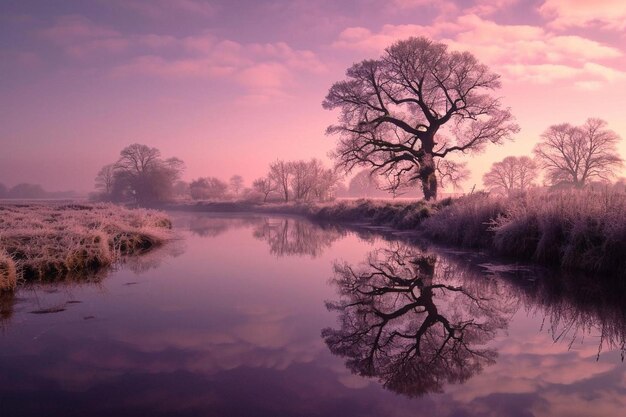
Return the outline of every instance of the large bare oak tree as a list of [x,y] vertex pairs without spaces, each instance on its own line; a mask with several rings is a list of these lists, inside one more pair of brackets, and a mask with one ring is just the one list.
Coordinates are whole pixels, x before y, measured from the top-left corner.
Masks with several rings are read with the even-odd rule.
[[562,184],[568,184],[579,188],[583,187],[591,180],[610,180],[623,165],[623,161],[617,149],[617,143],[622,139],[613,131],[608,129],[606,121],[596,118],[590,118],[581,126],[576,126],[566,123],[551,126],[542,134],[540,143],[533,150],[547,174],[547,178],[553,185]]
[[[453,172],[460,172],[458,164],[448,158],[453,155],[481,151],[487,143],[501,143],[519,130],[509,110],[502,107],[499,98],[491,94],[500,87],[499,77],[468,52],[448,51],[447,46],[423,37],[413,37],[396,43],[386,49],[382,57],[376,60],[365,60],[355,64],[347,70],[347,78],[332,85],[323,103],[325,109],[341,109],[338,123],[329,127],[326,133],[339,135],[340,139],[335,152],[338,164],[348,170],[358,166],[366,166],[379,173],[388,177],[391,189],[420,182],[426,200],[437,198],[438,179],[453,176]],[[439,162],[448,157],[445,164]]]

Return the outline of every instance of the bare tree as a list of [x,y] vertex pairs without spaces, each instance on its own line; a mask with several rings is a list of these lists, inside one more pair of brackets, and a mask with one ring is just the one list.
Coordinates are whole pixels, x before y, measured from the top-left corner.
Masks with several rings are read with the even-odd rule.
[[347,70],[347,79],[333,84],[323,103],[324,108],[341,110],[338,124],[328,127],[327,134],[338,134],[340,138],[335,153],[339,165],[348,170],[358,166],[367,166],[390,179],[390,188],[397,188],[408,183],[420,181],[425,198],[429,200],[437,197],[438,180],[437,161],[453,154],[481,151],[487,143],[501,143],[519,130],[509,110],[501,107],[500,99],[489,94],[500,87],[499,77],[468,52],[449,52],[445,44],[434,42],[424,37],[412,38],[392,44],[379,60],[366,60],[355,64]]
[[179,180],[174,183],[173,188],[173,192],[175,197],[184,198],[186,198],[190,196],[189,182],[188,184],[187,182],[180,180]]
[[613,131],[608,129],[606,121],[596,118],[590,118],[581,126],[574,126],[568,123],[560,124],[551,126],[542,134],[540,142],[533,151],[547,173],[548,180],[554,185],[561,184],[569,184],[579,188],[584,186],[592,179],[607,181],[615,175],[616,171],[623,166],[623,160],[619,155],[616,144],[622,139]]
[[313,197],[319,201],[324,201],[334,199],[340,179],[340,177],[335,169],[326,169],[322,168],[318,173],[312,191]]
[[533,160],[526,156],[517,157],[509,156],[500,161],[493,164],[491,168],[483,177],[483,182],[486,188],[492,192],[505,195],[509,195],[515,191],[524,191],[531,187],[537,176],[537,166]]
[[380,185],[377,175],[365,169],[363,169],[356,174],[349,182],[349,190],[351,195],[356,196],[364,196],[369,197],[373,194],[378,194],[380,189]]
[[335,186],[338,181],[338,177],[334,170],[326,169],[320,160],[314,158],[308,161],[301,160],[289,162],[289,169],[291,174],[290,185],[292,195],[295,200],[310,200],[315,199],[322,201],[329,198],[332,193]]
[[230,178],[229,182],[231,190],[233,191],[235,195],[239,195],[240,192],[243,187],[244,180],[243,180],[242,176],[238,175],[234,175]]
[[263,202],[266,202],[269,195],[277,189],[277,185],[268,177],[257,178],[253,183],[253,189],[264,195]]
[[295,161],[289,162],[289,169],[291,173],[291,177],[290,184],[294,200],[307,200],[313,186],[315,179],[315,173],[314,171],[315,167],[311,167],[306,161],[299,160],[301,161]]
[[155,167],[160,159],[161,155],[160,151],[156,148],[151,148],[145,145],[135,143],[124,148],[120,153],[120,157],[116,164],[116,168],[129,172],[138,174],[146,172]]
[[285,202],[289,201],[289,190],[291,174],[291,169],[290,164],[282,160],[278,160],[270,165],[269,177],[277,186],[280,190],[284,198]]
[[208,199],[220,199],[224,197],[229,186],[223,181],[214,177],[205,177],[192,181],[189,185],[190,194],[193,200]]
[[115,164],[107,164],[101,168],[97,175],[95,179],[95,186],[102,194],[106,198],[110,197],[113,191],[115,179]]
[[138,203],[148,203],[170,199],[174,194],[174,185],[179,179],[184,169],[184,163],[177,158],[162,159],[160,151],[142,144],[132,144],[122,150],[119,159],[114,166],[114,182],[112,193],[117,197],[132,196]]

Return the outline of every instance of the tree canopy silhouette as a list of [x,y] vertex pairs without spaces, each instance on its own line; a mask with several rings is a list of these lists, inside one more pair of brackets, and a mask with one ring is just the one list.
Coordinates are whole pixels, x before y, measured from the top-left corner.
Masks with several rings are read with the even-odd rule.
[[390,190],[420,181],[424,197],[429,200],[437,198],[438,184],[443,178],[454,181],[464,173],[459,164],[449,159],[452,155],[480,151],[487,143],[501,143],[519,130],[509,109],[503,108],[498,97],[490,94],[500,87],[499,77],[468,52],[448,51],[447,46],[423,37],[413,37],[395,43],[386,49],[382,57],[375,60],[365,60],[355,64],[347,70],[347,78],[332,85],[323,103],[325,109],[341,109],[338,123],[329,127],[326,133],[339,135],[339,140],[335,153],[339,165],[349,170],[357,166],[366,166],[389,178]]
[[491,168],[483,177],[483,183],[488,190],[499,194],[508,195],[515,191],[524,191],[531,187],[536,179],[538,172],[536,163],[530,158],[526,156],[517,157],[513,156],[508,156],[501,161],[493,163]]
[[564,183],[580,188],[586,185],[592,179],[607,181],[613,177],[618,169],[623,166],[623,160],[619,155],[616,144],[622,139],[613,131],[608,129],[606,121],[596,118],[590,118],[581,126],[576,126],[566,123],[551,126],[542,134],[540,142],[533,151],[547,172],[548,179],[554,185]]
[[96,187],[100,192],[99,198],[107,200],[122,201],[131,199],[140,204],[148,204],[161,201],[166,201],[174,196],[174,186],[179,179],[184,169],[184,163],[179,159],[174,157],[166,159],[161,158],[161,153],[158,149],[141,144],[134,143],[121,150],[119,159],[113,164],[105,165],[98,173],[95,179]]

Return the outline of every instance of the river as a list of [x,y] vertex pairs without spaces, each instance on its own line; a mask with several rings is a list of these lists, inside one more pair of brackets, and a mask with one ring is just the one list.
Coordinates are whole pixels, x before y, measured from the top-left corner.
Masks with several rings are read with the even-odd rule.
[[402,236],[317,224],[293,217],[196,213],[171,213],[179,238],[166,246],[86,279],[24,286],[14,294],[0,296],[0,415],[7,416],[402,416],[619,416],[626,410],[626,374],[623,362],[626,309],[622,300],[623,291],[598,285],[598,278],[559,275],[526,266],[511,266],[474,253],[442,249]]

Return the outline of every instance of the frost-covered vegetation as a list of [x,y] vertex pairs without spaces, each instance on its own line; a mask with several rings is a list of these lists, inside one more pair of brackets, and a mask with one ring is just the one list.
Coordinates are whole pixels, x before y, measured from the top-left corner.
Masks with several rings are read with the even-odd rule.
[[416,229],[424,219],[430,217],[432,213],[452,201],[447,199],[437,203],[429,203],[422,200],[414,201],[375,200],[359,199],[357,200],[343,200],[335,203],[317,207],[311,210],[312,216],[320,220],[337,221],[356,223],[367,223],[375,225],[392,227],[399,229]]
[[0,291],[14,288],[20,280],[60,279],[60,277],[77,276],[87,271],[91,271],[114,264],[127,255],[139,254],[163,243],[171,236],[171,221],[163,214],[156,211],[137,209],[128,209],[110,204],[82,205],[75,204],[69,205],[39,204],[17,205],[0,205]]
[[565,192],[531,192],[511,198],[494,198],[484,194],[473,195],[458,199],[451,205],[440,210],[422,223],[422,228],[429,236],[449,243],[472,247],[491,248],[500,253],[522,259],[590,271],[626,273],[626,194],[607,190],[598,192],[573,190]]

